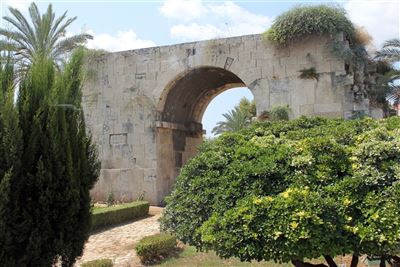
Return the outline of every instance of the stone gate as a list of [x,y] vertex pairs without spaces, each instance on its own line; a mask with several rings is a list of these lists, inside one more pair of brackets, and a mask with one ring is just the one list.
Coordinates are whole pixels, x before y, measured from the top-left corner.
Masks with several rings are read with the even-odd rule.
[[[83,92],[84,109],[87,125],[97,143],[102,166],[100,178],[91,195],[98,200],[104,200],[111,191],[117,199],[126,201],[143,197],[153,204],[159,204],[170,191],[181,168],[188,160],[196,154],[196,148],[202,141],[203,130],[201,122],[203,114],[207,106],[214,97],[224,91],[234,87],[248,87],[254,95],[258,115],[275,105],[289,105],[292,119],[304,115],[319,115],[331,117],[349,117],[354,110],[368,110],[368,101],[355,101],[353,87],[354,79],[344,62],[333,55],[328,47],[333,38],[326,36],[315,36],[286,47],[279,48],[264,40],[260,34],[236,37],[96,55],[91,56],[87,66],[88,70]],[[299,71],[313,67],[318,74],[318,79],[299,79]]]

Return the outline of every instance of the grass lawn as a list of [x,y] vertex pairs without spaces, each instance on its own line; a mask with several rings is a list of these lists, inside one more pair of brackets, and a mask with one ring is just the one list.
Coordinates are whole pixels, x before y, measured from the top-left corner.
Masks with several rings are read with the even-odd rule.
[[196,252],[196,248],[189,246],[185,246],[182,252],[176,256],[170,258],[155,266],[185,267],[189,266],[193,267],[200,266],[215,267],[224,266],[253,267],[289,267],[287,266],[293,267],[293,264],[277,264],[273,262],[254,262],[250,263],[246,262],[240,262],[240,260],[234,258],[225,260],[220,258],[213,252],[207,252],[209,253],[201,252]]

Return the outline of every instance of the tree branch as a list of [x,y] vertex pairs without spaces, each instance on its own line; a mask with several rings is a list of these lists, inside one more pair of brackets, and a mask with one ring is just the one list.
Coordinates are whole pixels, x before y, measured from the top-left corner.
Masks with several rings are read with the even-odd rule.
[[353,254],[352,257],[351,263],[350,267],[357,267],[359,259],[358,254]]
[[384,256],[382,256],[380,260],[380,265],[378,266],[382,267],[386,267],[386,260]]
[[327,255],[324,255],[324,257],[329,266],[330,267],[337,267],[337,265],[331,256]]
[[391,256],[393,260],[399,264],[400,264],[400,257],[395,255],[393,256]]

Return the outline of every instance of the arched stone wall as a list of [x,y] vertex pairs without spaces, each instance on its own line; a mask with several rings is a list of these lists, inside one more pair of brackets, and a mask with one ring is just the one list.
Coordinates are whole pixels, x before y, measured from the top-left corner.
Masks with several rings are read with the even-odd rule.
[[[194,154],[202,133],[201,118],[207,105],[216,94],[233,87],[245,85],[251,90],[256,100],[257,112],[261,113],[274,105],[290,105],[292,119],[304,115],[317,115],[335,117],[349,117],[354,109],[368,109],[367,101],[365,106],[355,103],[351,87],[354,82],[352,76],[346,73],[344,62],[333,55],[328,47],[333,38],[329,36],[315,36],[289,46],[280,48],[263,40],[261,34],[157,47],[99,55],[90,59],[87,65],[87,77],[83,92],[83,106],[88,127],[98,145],[102,168],[99,180],[92,192],[92,196],[98,200],[105,199],[108,193],[113,192],[116,198],[125,201],[135,199],[142,195],[153,204],[159,204],[169,191],[181,165]],[[299,70],[314,67],[320,79],[299,79]]]
[[204,111],[213,98],[224,91],[236,87],[244,87],[246,86],[240,78],[228,70],[219,67],[201,66],[188,70],[174,78],[166,87],[157,106],[158,116],[156,123],[157,169],[157,178],[159,181],[162,195],[166,195],[170,191],[181,168],[188,160],[196,155],[198,146],[203,141],[203,128],[201,123]]

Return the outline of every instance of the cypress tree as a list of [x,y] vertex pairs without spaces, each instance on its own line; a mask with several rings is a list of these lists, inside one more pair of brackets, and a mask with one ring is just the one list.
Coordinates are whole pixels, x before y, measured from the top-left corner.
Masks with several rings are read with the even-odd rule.
[[13,206],[11,201],[12,183],[18,175],[18,171],[20,167],[21,145],[21,131],[19,127],[17,112],[13,103],[14,89],[13,80],[14,82],[14,71],[11,57],[5,57],[0,65],[0,261],[3,266],[17,266],[15,259],[2,260],[8,258],[6,247],[10,247],[14,245],[12,242],[13,228],[13,219],[11,214]]
[[27,76],[22,79],[16,107],[21,135],[21,149],[20,158],[22,163],[15,176],[5,176],[11,183],[10,190],[4,189],[0,186],[0,190],[8,193],[8,206],[10,215],[7,219],[0,218],[0,225],[10,225],[1,229],[0,244],[4,234],[10,231],[8,243],[2,247],[3,251],[0,255],[0,261],[7,266],[50,266],[58,261],[64,266],[72,266],[77,256],[81,255],[90,230],[90,198],[89,191],[93,186],[98,176],[99,164],[94,146],[90,137],[86,132],[84,119],[81,106],[81,96],[83,51],[76,51],[63,71],[57,71],[52,61],[44,58],[39,59],[31,66]]

